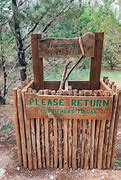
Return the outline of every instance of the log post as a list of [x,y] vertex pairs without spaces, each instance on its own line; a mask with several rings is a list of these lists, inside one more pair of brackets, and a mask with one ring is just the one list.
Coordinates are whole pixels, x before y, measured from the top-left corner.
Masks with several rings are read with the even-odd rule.
[[91,62],[90,73],[90,89],[94,90],[99,89],[100,85],[100,78],[101,66],[102,56],[103,44],[104,34],[103,32],[101,33],[95,33],[95,42],[94,53],[94,57],[91,58]]
[[44,84],[43,77],[44,77],[43,72],[43,58],[39,58],[39,53],[38,44],[38,40],[41,39],[41,34],[32,34],[31,37],[32,54],[33,69],[34,79],[34,85],[36,90],[42,89],[44,88]]

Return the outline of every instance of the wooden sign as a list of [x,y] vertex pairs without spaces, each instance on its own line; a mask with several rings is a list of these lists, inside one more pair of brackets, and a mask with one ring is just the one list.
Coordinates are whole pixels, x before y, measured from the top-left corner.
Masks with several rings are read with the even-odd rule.
[[83,97],[75,96],[61,96],[43,95],[29,94],[25,94],[25,102],[27,117],[30,118],[53,118],[68,119],[72,118],[77,119],[105,119],[109,120],[111,119],[112,109],[113,97],[102,97],[96,96],[98,97],[81,96]]
[[[47,39],[43,39],[45,40],[39,39],[38,38],[39,53],[39,57],[42,58],[57,58],[64,57],[69,58],[76,57],[80,57],[81,53],[79,42],[79,38],[71,39],[60,39],[51,38]],[[85,56],[92,57],[94,57],[94,49],[95,37],[93,33],[88,33],[82,37],[82,41],[84,50]]]

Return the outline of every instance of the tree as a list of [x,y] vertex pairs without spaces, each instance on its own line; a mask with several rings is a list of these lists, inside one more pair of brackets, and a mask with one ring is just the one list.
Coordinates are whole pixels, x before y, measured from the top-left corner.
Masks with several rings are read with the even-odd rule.
[[25,60],[25,56],[24,45],[21,34],[20,25],[20,21],[18,17],[18,12],[19,14],[18,9],[17,2],[16,0],[12,0],[13,17],[14,27],[15,37],[18,50],[18,60],[20,67],[20,73],[21,79],[23,82],[26,78],[26,66],[27,64]]

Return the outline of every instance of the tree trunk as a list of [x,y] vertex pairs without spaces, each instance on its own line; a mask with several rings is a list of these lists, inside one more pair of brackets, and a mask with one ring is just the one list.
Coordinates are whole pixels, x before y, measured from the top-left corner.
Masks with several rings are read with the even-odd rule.
[[[6,90],[7,84],[7,75],[6,71],[5,60],[3,46],[2,32],[2,28],[1,26],[0,33],[0,44],[1,56],[0,54],[1,58],[1,63],[3,74],[4,83],[3,84],[3,97],[4,95],[4,98],[7,93],[7,88]],[[0,92],[1,97],[2,99],[2,92]]]
[[27,64],[25,60],[25,53],[23,45],[23,42],[20,30],[20,19],[18,19],[18,11],[17,0],[12,0],[13,17],[14,23],[14,29],[16,42],[18,50],[18,60],[20,67],[20,73],[21,79],[23,82],[26,78],[26,66]]
[[113,64],[111,64],[111,70],[114,70],[115,65]]

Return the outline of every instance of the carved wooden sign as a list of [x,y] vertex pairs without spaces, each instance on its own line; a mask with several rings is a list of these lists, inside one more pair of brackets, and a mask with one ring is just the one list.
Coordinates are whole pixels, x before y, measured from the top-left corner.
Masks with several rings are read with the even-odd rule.
[[[81,53],[79,42],[79,38],[69,39],[61,39],[49,38],[47,39],[38,39],[39,57],[48,58],[58,58],[63,57],[63,56],[67,58],[76,57],[80,57]],[[93,57],[94,55],[94,51],[95,35],[93,33],[89,33],[81,37],[82,39],[83,46],[84,50],[85,56],[89,57]]]
[[25,94],[25,102],[27,117],[30,118],[61,118],[68,119],[74,117],[72,118],[79,119],[104,119],[111,120],[112,108],[113,97],[98,97],[100,96],[95,97],[83,96],[82,97],[76,96],[70,97],[72,96],[59,96],[45,95]]

